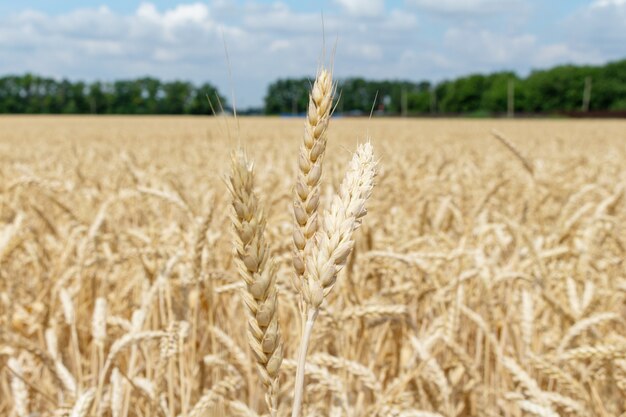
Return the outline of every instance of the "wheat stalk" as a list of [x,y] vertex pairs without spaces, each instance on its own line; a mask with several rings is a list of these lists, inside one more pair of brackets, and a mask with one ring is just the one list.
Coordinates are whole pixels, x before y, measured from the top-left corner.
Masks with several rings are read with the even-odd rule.
[[348,307],[342,310],[339,317],[342,321],[353,320],[364,318],[379,320],[389,318],[402,318],[406,317],[408,310],[406,305],[360,305],[358,306]]
[[567,392],[573,393],[578,398],[585,398],[585,390],[581,383],[560,367],[540,357],[530,354],[528,357],[533,368],[534,368],[549,378],[554,380]]
[[100,347],[104,346],[106,340],[107,330],[106,332],[107,310],[107,303],[106,299],[102,297],[98,297],[95,302],[92,324],[92,336],[95,344]]
[[75,403],[70,413],[70,417],[86,417],[91,407],[95,397],[96,393],[96,388],[90,388],[81,395]]
[[123,403],[124,389],[123,380],[118,368],[114,368],[111,373],[110,382],[111,391],[110,402],[110,406],[112,417],[120,417],[122,412]]
[[68,291],[64,288],[62,288],[59,293],[59,298],[61,302],[63,314],[65,321],[68,326],[72,326],[75,322],[75,311],[73,303],[70,295]]
[[521,314],[521,334],[525,352],[528,355],[532,350],[532,341],[534,318],[534,309],[532,293],[524,289],[521,294],[521,307],[522,305]]
[[516,146],[502,134],[496,130],[492,128],[491,134],[501,143],[512,153],[514,154],[517,159],[521,162],[525,170],[534,178],[534,168],[530,160],[526,158]]
[[582,346],[574,349],[563,351],[556,359],[561,362],[566,362],[576,360],[586,360],[593,359],[612,360],[618,358],[626,358],[626,344],[618,344],[616,345],[608,345]]
[[591,327],[598,325],[606,321],[619,320],[620,316],[618,314],[611,312],[601,312],[579,321],[571,327],[568,330],[561,340],[557,349],[557,354],[563,353],[565,350],[574,339]]
[[376,396],[382,392],[382,386],[372,371],[365,366],[357,362],[338,357],[325,353],[318,353],[311,358],[311,361],[317,365],[323,366],[330,369],[341,369],[354,376],[361,381],[363,385],[372,391]]
[[244,152],[240,150],[231,157],[231,172],[229,188],[232,198],[234,234],[234,241],[239,274],[246,284],[246,290],[242,292],[248,318],[248,341],[257,361],[257,366],[261,379],[267,390],[266,401],[271,415],[275,416],[277,412],[278,374],[283,357],[282,352],[282,341],[278,324],[277,303],[276,266],[274,260],[270,258],[269,249],[264,237],[265,221],[264,214],[254,190],[254,176],[253,165],[249,163]]
[[365,204],[371,193],[376,170],[372,145],[367,142],[358,147],[351,161],[338,193],[333,199],[329,211],[325,212],[321,228],[316,235],[316,245],[307,256],[305,278],[303,282],[302,291],[307,307],[307,318],[300,343],[292,412],[292,417],[299,417],[303,397],[306,356],[313,326],[324,298],[328,295],[334,286],[339,272],[345,265],[353,245],[352,234],[359,226],[366,213]]
[[17,214],[12,223],[4,227],[0,232],[0,261],[2,261],[5,254],[7,254],[11,242],[18,233],[22,224],[25,216],[21,213]]
[[[189,417],[197,417],[206,416],[208,411],[212,409],[219,398],[225,398],[229,397],[231,393],[236,392],[240,386],[235,378],[224,378],[216,384],[199,399],[189,413]],[[207,415],[213,415],[212,413]]]
[[533,415],[541,417],[559,417],[559,414],[549,407],[542,405],[536,403],[525,399],[521,399],[517,401],[518,406],[524,411]]
[[13,402],[14,404],[13,409],[17,416],[22,417],[27,417],[29,413],[28,411],[29,405],[29,394],[28,389],[23,379],[24,377],[23,369],[19,361],[14,358],[10,358],[7,362],[7,366],[12,371],[11,380],[11,393],[13,397]]
[[318,310],[324,299],[331,291],[336,281],[337,275],[345,265],[353,245],[352,234],[359,227],[366,212],[365,204],[371,193],[376,170],[372,145],[367,142],[358,147],[351,161],[338,193],[334,198],[328,211],[324,214],[322,227],[316,236],[316,245],[312,250],[306,261],[306,282],[303,290],[305,301],[311,309]]
[[247,375],[249,372],[249,362],[246,354],[237,344],[233,339],[220,329],[216,327],[212,327],[209,329],[219,343],[224,347],[235,362],[234,365],[242,375]]
[[332,73],[322,67],[318,72],[310,94],[303,141],[300,147],[298,159],[298,173],[295,187],[293,209],[294,207],[294,219],[293,238],[294,246],[293,263],[296,274],[295,285],[300,290],[305,268],[306,254],[318,229],[318,218],[317,213],[320,197],[320,181],[322,173],[322,167],[327,139],[326,133],[330,119],[335,89],[332,79]]

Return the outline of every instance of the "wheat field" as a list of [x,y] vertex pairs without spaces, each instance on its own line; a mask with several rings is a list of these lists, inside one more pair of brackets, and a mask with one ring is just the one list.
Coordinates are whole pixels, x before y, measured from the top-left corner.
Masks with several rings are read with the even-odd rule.
[[[330,122],[318,209],[327,208],[356,147],[370,137],[379,169],[365,218],[354,236],[354,247],[332,290],[321,305],[308,351],[302,416],[394,416],[401,417],[466,416],[626,416],[626,121],[351,119],[335,118]],[[233,249],[232,213],[228,182],[231,152],[241,144],[254,164],[256,192],[265,209],[265,238],[275,262],[279,320],[283,358],[276,384],[276,416],[291,415],[302,315],[292,267],[293,199],[303,127],[303,119],[196,117],[0,117],[0,416],[162,416],[267,416],[266,390],[250,347],[243,289]]]

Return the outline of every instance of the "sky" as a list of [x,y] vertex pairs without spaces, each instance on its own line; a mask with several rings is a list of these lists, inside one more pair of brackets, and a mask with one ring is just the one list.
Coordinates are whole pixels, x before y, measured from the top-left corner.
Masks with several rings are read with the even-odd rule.
[[[279,0],[141,1],[119,0],[0,0],[0,75],[30,72],[45,76],[85,81],[126,79],[150,75],[165,80],[183,79],[198,83],[209,81],[230,97],[232,84],[239,108],[262,105],[267,86],[278,78],[312,76],[323,55],[324,38],[328,59],[335,47],[334,68],[336,77],[360,76],[372,79],[397,79],[438,81],[472,73],[511,70],[525,76],[529,71],[566,63],[595,64],[626,58],[626,0]],[[229,69],[224,43],[230,60]]]

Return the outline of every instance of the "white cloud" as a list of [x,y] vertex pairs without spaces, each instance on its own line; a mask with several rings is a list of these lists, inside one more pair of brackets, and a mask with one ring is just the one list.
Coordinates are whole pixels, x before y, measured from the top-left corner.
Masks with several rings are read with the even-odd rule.
[[210,22],[209,17],[210,13],[207,5],[202,3],[185,4],[179,5],[174,8],[161,13],[153,3],[142,3],[138,8],[135,15],[138,20],[170,28],[190,24],[195,25]]
[[563,63],[588,63],[598,61],[598,56],[594,54],[576,50],[564,43],[560,42],[542,44],[535,35],[527,34],[506,34],[493,32],[485,29],[466,28],[456,29],[447,30],[444,36],[444,44],[449,54],[455,56],[458,63],[475,67],[482,71],[489,71],[501,69],[519,69],[544,68]]
[[503,65],[511,62],[521,54],[526,54],[535,47],[536,40],[534,36],[526,34],[514,36],[505,36],[482,29],[458,29],[454,28],[447,31],[444,36],[444,45],[457,54],[461,54],[474,61],[478,60],[488,64],[498,64]]
[[416,16],[410,13],[396,9],[390,11],[388,18],[383,22],[383,26],[387,29],[392,30],[399,30],[414,31],[417,26],[417,20]]
[[359,3],[369,12],[381,14],[365,23],[356,2],[343,2],[350,10],[324,13],[324,29],[318,12],[297,12],[283,3],[250,2],[241,7],[221,0],[210,2],[196,2],[160,9],[150,2],[143,2],[133,13],[122,14],[105,7],[80,9],[56,15],[27,11],[0,18],[0,74],[30,71],[47,76],[109,80],[150,75],[166,79],[189,79],[196,82],[211,81],[223,92],[230,91],[222,34],[226,41],[231,60],[233,79],[241,106],[260,105],[268,83],[280,77],[312,75],[320,57],[322,42],[322,29],[326,32],[328,46],[338,37],[338,51],[335,61],[338,75],[358,75],[389,77],[401,66],[399,56],[407,46],[404,42],[408,34],[416,31],[416,19],[410,12],[395,10],[385,11],[383,0]]
[[568,44],[579,51],[596,55],[598,61],[609,59],[623,59],[626,52],[626,0],[596,0],[591,5],[581,8],[566,19],[562,24],[567,35]]
[[384,0],[335,0],[335,2],[351,15],[358,16],[367,16],[372,17],[380,15],[384,10]]
[[[402,7],[384,9],[384,0],[334,0],[337,7],[324,11],[324,29],[318,11],[302,12],[280,2],[269,3],[253,0],[241,5],[223,0],[200,2],[189,2],[163,9],[145,1],[132,13],[119,13],[106,7],[78,9],[55,15],[31,10],[0,17],[0,74],[33,72],[47,76],[108,80],[149,75],[167,79],[188,79],[196,82],[211,81],[224,93],[230,90],[222,34],[226,41],[231,61],[233,78],[240,106],[260,105],[268,84],[280,77],[312,75],[321,54],[323,29],[326,34],[326,43],[331,49],[337,36],[336,76],[361,76],[372,78],[440,79],[469,73],[508,69],[522,71],[566,62],[593,63],[624,54],[626,39],[626,0],[596,0],[565,19],[561,26],[563,35],[549,42],[543,40],[541,34],[511,24],[525,9],[526,0],[410,0]],[[505,13],[508,7],[517,7],[514,13]]]
[[269,49],[272,52],[288,49],[290,48],[292,44],[287,40],[283,39],[279,39],[271,42]]
[[433,12],[447,14],[482,15],[510,11],[521,6],[524,2],[520,0],[409,0],[410,3],[423,10]]
[[[290,35],[297,34],[303,35],[309,33],[320,33],[322,28],[320,14],[316,13],[294,13],[287,5],[280,3],[276,3],[269,6],[258,4],[254,4],[248,7],[241,15],[241,25],[250,30],[269,31]],[[326,27],[334,26],[335,21],[332,16],[324,16]]]
[[622,6],[626,5],[626,0],[595,0],[591,5],[592,8],[598,8],[616,6]]

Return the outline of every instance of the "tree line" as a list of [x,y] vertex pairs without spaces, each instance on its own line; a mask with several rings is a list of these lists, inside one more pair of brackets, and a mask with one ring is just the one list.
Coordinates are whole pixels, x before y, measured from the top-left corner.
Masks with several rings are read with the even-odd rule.
[[[586,66],[564,65],[545,70],[535,70],[523,79],[512,72],[498,72],[486,75],[474,74],[433,84],[427,81],[416,82],[408,81],[373,81],[360,78],[348,78],[339,81],[338,88],[341,98],[337,104],[336,112],[352,114],[369,114],[377,95],[375,109],[388,114],[458,114],[489,115],[513,112],[532,114],[541,114],[574,111],[626,111],[626,59],[601,66]],[[270,85],[265,100],[265,113],[270,114],[284,114],[303,113],[306,109],[311,81],[307,78],[278,80]]]
[[[564,65],[545,70],[532,71],[525,79],[512,72],[499,72],[485,75],[475,74],[437,83],[389,80],[378,81],[355,77],[339,80],[338,87],[340,98],[336,104],[336,112],[346,114],[368,114],[373,106],[378,112],[393,115],[461,114],[481,116],[509,113],[545,114],[576,111],[626,111],[626,59],[599,66],[584,66]],[[148,77],[110,82],[97,81],[89,83],[80,81],[58,80],[28,74],[0,77],[0,113],[101,114],[200,114],[209,115],[223,107],[227,108],[226,100],[211,83],[196,85],[186,81],[165,82]],[[303,77],[277,80],[269,86],[264,101],[264,109],[249,109],[248,113],[285,114],[303,114],[307,108],[311,79]]]
[[112,82],[98,82],[86,83],[81,81],[73,82],[66,79],[59,81],[30,74],[18,76],[7,76],[0,78],[0,113],[79,114],[212,114],[211,105],[207,97],[211,99],[217,111],[219,110],[218,97],[222,104],[226,102],[212,84],[206,83],[198,86],[186,81],[163,82],[157,79],[148,77],[131,80],[123,80]]

